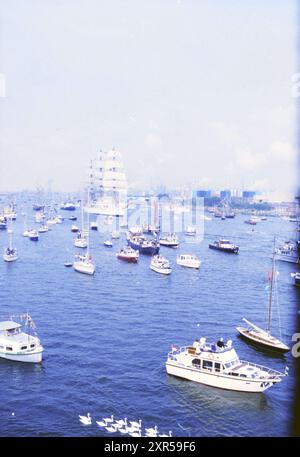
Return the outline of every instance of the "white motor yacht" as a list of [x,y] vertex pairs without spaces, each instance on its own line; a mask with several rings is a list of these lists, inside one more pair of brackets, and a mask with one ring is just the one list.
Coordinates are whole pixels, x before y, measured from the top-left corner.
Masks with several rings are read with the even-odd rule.
[[156,272],[159,273],[167,275],[171,273],[172,271],[170,264],[167,258],[161,255],[154,255],[151,260],[150,266],[150,270],[151,269]]
[[178,248],[179,246],[179,242],[178,237],[174,234],[170,234],[166,236],[159,239],[159,244],[162,246],[174,248]]
[[195,255],[187,254],[181,254],[177,256],[176,261],[177,264],[182,266],[190,268],[199,269],[201,264],[201,260]]
[[[0,322],[0,357],[5,359],[24,362],[39,363],[42,361],[42,356],[43,348],[38,337],[22,332],[22,324],[10,320],[6,321]],[[34,324],[30,316],[27,313],[24,325],[27,325],[31,328],[35,328]]]
[[206,338],[202,338],[198,341],[195,341],[193,346],[178,348],[172,347],[172,351],[168,355],[166,363],[166,367],[167,373],[179,377],[210,386],[234,391],[253,392],[262,392],[279,382],[287,375],[287,371],[282,373],[269,368],[246,361],[240,360],[230,340],[225,344],[221,340],[216,343],[207,343]]

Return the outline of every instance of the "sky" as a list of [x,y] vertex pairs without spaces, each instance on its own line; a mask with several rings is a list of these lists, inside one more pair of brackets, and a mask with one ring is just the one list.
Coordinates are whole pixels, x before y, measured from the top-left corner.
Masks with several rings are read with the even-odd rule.
[[77,191],[86,183],[89,160],[97,155],[100,149],[116,148],[121,151],[130,184],[139,188],[162,184],[173,187],[192,183],[199,188],[245,188],[293,193],[296,183],[296,108],[298,96],[293,95],[293,85],[298,73],[296,0],[253,0],[249,1],[221,0],[3,0],[0,4],[0,191],[17,190],[42,186],[61,191]]

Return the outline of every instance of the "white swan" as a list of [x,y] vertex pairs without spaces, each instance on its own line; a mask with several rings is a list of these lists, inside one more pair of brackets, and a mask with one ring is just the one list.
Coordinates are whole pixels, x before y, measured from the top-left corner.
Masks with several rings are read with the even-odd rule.
[[129,433],[130,436],[135,437],[141,437],[142,435],[141,436],[141,431],[140,429],[136,429],[136,431]]
[[130,421],[131,427],[136,428],[141,428],[142,421],[140,418],[138,422],[134,421]]
[[105,427],[108,432],[114,433],[118,431],[118,429],[115,424],[113,424],[110,426]]
[[160,437],[172,437],[172,430],[171,432],[170,430],[168,435],[164,434],[158,435]]
[[150,428],[145,428],[146,433],[151,433],[149,434],[154,433],[158,433],[158,429],[156,425],[154,426],[156,427]]
[[156,432],[146,432],[145,436],[148,437],[157,437],[158,435],[158,433]]
[[79,419],[82,424],[86,425],[90,425],[92,422],[92,420],[90,414],[91,413],[87,413],[87,416],[83,416],[79,415]]
[[100,427],[106,427],[108,424],[109,423],[113,422],[114,417],[113,415],[109,418],[103,418],[102,421],[96,421],[97,425]]
[[127,419],[125,416],[125,418],[120,420],[116,420],[115,423],[122,427],[125,426],[127,426]]

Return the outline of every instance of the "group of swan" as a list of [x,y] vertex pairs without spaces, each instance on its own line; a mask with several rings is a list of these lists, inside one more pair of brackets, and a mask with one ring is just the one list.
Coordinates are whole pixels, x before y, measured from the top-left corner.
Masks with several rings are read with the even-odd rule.
[[[126,418],[119,420],[114,420],[114,416],[112,414],[110,417],[104,418],[100,421],[96,421],[97,425],[104,428],[111,433],[115,433],[128,434],[133,437],[143,437],[141,436],[150,437],[172,437],[172,433],[170,430],[168,435],[164,434],[159,434],[158,427],[156,426],[149,428],[145,428],[145,435],[142,435],[142,420],[136,421],[130,421],[128,422]],[[83,416],[79,415],[80,422],[84,425],[91,425],[92,419],[89,412],[87,416]]]

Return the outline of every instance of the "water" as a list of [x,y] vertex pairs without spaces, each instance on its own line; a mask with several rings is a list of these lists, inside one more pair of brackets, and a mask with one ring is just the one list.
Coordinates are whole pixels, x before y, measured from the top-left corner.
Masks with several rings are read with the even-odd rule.
[[[91,231],[91,247],[98,268],[94,277],[79,274],[63,265],[66,260],[73,260],[73,253],[78,252],[72,243],[74,236],[70,231],[71,221],[65,220],[63,224],[52,226],[52,231],[40,235],[40,241],[36,243],[22,237],[23,222],[20,214],[14,225],[14,241],[19,253],[19,260],[12,264],[0,263],[0,299],[2,321],[9,314],[30,312],[37,326],[45,351],[42,365],[25,364],[0,360],[1,379],[0,402],[0,436],[113,436],[96,426],[95,421],[113,414],[118,418],[141,419],[146,427],[157,425],[163,433],[173,430],[173,436],[288,436],[293,404],[294,360],[290,353],[284,357],[271,356],[248,345],[237,337],[235,327],[240,324],[243,316],[263,326],[267,313],[267,273],[271,265],[270,256],[274,234],[285,239],[291,238],[295,224],[275,218],[260,223],[254,228],[244,223],[244,215],[225,221],[218,219],[205,222],[205,238],[201,244],[198,239],[189,238],[176,250],[161,247],[161,252],[169,258],[174,268],[170,277],[159,275],[149,269],[149,257],[140,256],[138,265],[119,262],[115,255],[117,248],[125,244],[125,238],[115,241],[113,249],[104,248],[103,243],[107,236]],[[287,364],[290,368],[289,376],[276,386],[261,394],[249,394],[220,390],[168,376],[164,365],[170,346],[190,344],[202,335],[213,341],[219,337],[232,338],[239,357],[282,371]],[[283,338],[289,341],[294,330],[299,292],[291,283],[290,273],[296,269],[294,265],[278,262],[279,278],[279,297]],[[240,245],[240,254],[236,256],[210,250],[207,244],[221,234]],[[200,256],[202,263],[199,271],[181,268],[174,263],[178,252],[191,252]],[[91,413],[94,421],[90,427],[84,427],[79,422],[77,415]],[[0,232],[0,252],[7,244],[7,232]],[[274,332],[278,323],[274,318]],[[65,218],[72,215],[64,211]],[[33,219],[33,211],[28,210]]]

